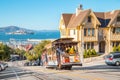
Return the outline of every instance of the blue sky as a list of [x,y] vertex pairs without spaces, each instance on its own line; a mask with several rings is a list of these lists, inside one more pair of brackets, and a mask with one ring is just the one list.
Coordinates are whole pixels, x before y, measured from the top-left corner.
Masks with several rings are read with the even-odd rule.
[[88,9],[90,8],[94,11],[101,12],[106,11],[110,11],[116,9],[120,9],[120,0],[0,0],[0,27],[4,27],[14,25],[14,26],[18,26],[24,28],[36,30],[41,30],[45,29],[50,30],[54,30],[58,29],[60,18],[61,14],[64,13],[75,13],[75,9],[80,5],[78,4],[82,4],[84,9]]

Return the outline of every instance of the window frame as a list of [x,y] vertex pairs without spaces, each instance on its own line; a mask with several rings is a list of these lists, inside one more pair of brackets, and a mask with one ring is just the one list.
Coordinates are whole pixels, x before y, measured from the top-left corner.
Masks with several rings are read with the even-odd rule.
[[94,42],[85,42],[84,45],[84,49],[88,50],[89,49],[94,49]]
[[88,22],[91,23],[92,19],[91,21],[91,16],[88,16]]
[[95,37],[95,28],[84,28],[84,36],[87,37]]
[[117,22],[120,22],[120,16],[117,17]]
[[112,33],[115,34],[120,34],[120,27],[113,27],[112,29]]

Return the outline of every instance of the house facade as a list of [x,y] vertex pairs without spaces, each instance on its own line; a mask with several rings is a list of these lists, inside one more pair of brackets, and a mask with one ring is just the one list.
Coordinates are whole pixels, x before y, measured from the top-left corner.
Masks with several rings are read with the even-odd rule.
[[64,13],[61,15],[59,28],[60,30],[61,38],[74,38],[74,41],[79,41],[79,44],[78,48],[80,49],[81,47],[85,49],[95,49],[96,51],[97,52],[102,53],[106,53],[106,54],[113,51],[113,47],[116,46],[120,45],[120,10],[116,10],[108,12],[93,12],[91,9],[83,10],[81,6],[77,8],[76,9],[76,13],[71,14],[67,13]]

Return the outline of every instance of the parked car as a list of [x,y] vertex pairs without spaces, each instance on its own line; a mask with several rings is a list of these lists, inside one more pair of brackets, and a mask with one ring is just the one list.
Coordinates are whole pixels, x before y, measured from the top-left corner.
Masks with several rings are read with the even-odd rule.
[[31,61],[24,63],[24,66],[39,66],[40,65],[38,61]]
[[6,69],[8,66],[8,64],[6,63],[2,63]]
[[112,53],[106,56],[105,59],[105,63],[108,65],[113,65],[120,66],[120,52],[112,52]]
[[1,63],[0,64],[0,71],[5,70],[5,66]]
[[25,66],[29,66],[29,62],[25,62],[24,65]]

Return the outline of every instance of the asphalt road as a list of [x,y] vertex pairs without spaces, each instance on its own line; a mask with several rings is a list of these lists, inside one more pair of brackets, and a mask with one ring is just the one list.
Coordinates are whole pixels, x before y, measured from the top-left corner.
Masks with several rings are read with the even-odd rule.
[[[43,75],[54,78],[53,80],[120,80],[120,67],[114,66],[101,65],[97,66],[83,67],[75,67],[71,70],[63,70],[47,69],[39,67],[26,67],[26,69],[30,69],[33,70],[38,73],[42,73],[42,75]],[[58,78],[60,79],[55,79]]]
[[103,62],[97,62],[93,63],[90,63],[86,65],[85,65],[82,67],[73,67],[72,70],[62,70],[48,69],[41,67],[35,67],[37,66],[29,67],[24,67],[24,68],[32,70],[38,73],[42,73],[42,75],[47,76],[53,78],[53,80],[120,80],[120,66],[108,66]]
[[8,68],[4,71],[0,72],[0,80],[29,80],[27,79],[32,80],[120,80],[120,66],[108,66],[104,63],[96,62],[97,63],[92,63],[85,65],[82,67],[73,67],[72,70],[59,70],[51,69],[47,69],[43,67],[37,66],[29,66],[27,67],[16,65],[15,64]]
[[17,67],[10,67],[6,68],[6,70],[0,72],[0,80],[37,80],[37,78],[33,76],[34,73],[30,71],[24,70]]

